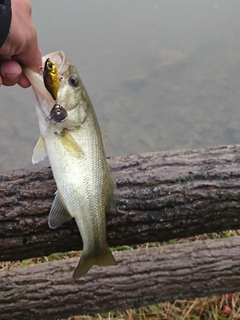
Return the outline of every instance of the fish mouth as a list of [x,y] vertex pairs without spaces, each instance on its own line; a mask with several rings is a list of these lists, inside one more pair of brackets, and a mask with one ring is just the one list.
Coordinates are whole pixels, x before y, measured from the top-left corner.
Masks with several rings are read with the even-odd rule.
[[42,66],[39,66],[39,73],[35,72],[32,70],[26,67],[22,68],[24,73],[28,78],[32,85],[34,85],[35,78],[36,75],[40,75],[41,77],[41,70],[43,67],[47,59],[50,58],[55,61],[55,62],[57,66],[59,75],[62,75],[67,69],[69,64],[63,51],[58,51],[50,53],[42,57]]
[[46,60],[49,58],[50,58],[56,62],[54,63],[56,63],[59,75],[61,75],[67,70],[68,66],[68,65],[65,54],[63,51],[55,51],[57,52],[50,53],[42,57],[42,65],[44,65]]
[[[67,69],[69,65],[69,63],[66,58],[65,53],[62,51],[55,51],[57,52],[50,53],[42,57],[42,66],[39,66],[39,71],[38,73],[28,68],[24,67],[23,70],[24,73],[27,77],[32,85],[33,89],[35,92],[37,96],[38,96],[37,92],[41,92],[43,87],[45,90],[42,74],[41,68],[42,69],[47,59],[50,58],[55,61],[56,64],[58,69],[58,73],[61,77],[63,74]],[[42,93],[45,92],[44,90]]]
[[39,72],[36,72],[28,68],[23,68],[23,71],[29,80],[35,93],[37,102],[37,106],[41,111],[43,117],[46,118],[50,115],[50,111],[56,102],[56,100],[55,102],[49,93],[48,93],[44,84],[43,77],[41,73],[42,66],[44,65],[46,60],[50,57],[56,64],[58,69],[58,73],[60,77],[61,77],[68,68],[69,64],[63,51],[58,51],[50,53],[42,57],[42,64],[43,65],[39,67]]

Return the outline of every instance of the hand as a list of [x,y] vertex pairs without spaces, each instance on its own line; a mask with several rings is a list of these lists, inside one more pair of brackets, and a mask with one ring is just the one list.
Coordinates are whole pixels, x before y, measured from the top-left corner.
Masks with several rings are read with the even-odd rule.
[[4,44],[0,50],[0,85],[12,86],[18,83],[21,87],[26,88],[31,85],[28,79],[22,72],[22,66],[25,66],[38,72],[39,68],[42,64],[41,54],[38,43],[36,30],[31,19],[31,5],[29,0],[12,0],[12,19],[9,34]]

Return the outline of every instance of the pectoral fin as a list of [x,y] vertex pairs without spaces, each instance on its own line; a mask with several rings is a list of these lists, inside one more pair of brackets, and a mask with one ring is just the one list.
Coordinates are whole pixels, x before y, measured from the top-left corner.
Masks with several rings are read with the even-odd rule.
[[65,222],[70,221],[72,218],[65,207],[62,203],[59,196],[58,192],[57,191],[50,211],[48,219],[48,224],[50,228],[54,229],[60,226]]
[[43,137],[41,136],[38,140],[34,148],[32,158],[32,163],[35,164],[39,162],[44,160],[45,157],[47,157],[47,152],[45,144],[45,141]]
[[61,141],[66,151],[70,153],[71,155],[75,157],[84,156],[84,153],[82,149],[67,130],[64,130],[62,134],[60,136]]

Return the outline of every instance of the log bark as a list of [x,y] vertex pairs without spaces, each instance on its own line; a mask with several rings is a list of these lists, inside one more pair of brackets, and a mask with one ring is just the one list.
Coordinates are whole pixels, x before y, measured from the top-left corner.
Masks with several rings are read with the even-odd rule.
[[[107,232],[108,242],[110,246],[137,244],[145,242],[163,241],[175,238],[182,238],[204,233],[240,228],[240,145],[235,146],[220,146],[206,149],[186,150],[180,150],[132,155],[131,156],[110,158],[108,162],[117,186],[118,196],[116,203],[116,211],[107,215]],[[51,253],[82,249],[82,242],[74,220],[55,230],[50,230],[47,224],[47,218],[56,188],[50,168],[32,168],[25,170],[17,170],[0,174],[0,261],[21,259],[46,255]]]
[[0,319],[24,320],[37,319],[56,319],[83,314],[92,314],[114,310],[121,310],[154,304],[159,302],[224,293],[231,293],[240,291],[240,237],[231,238],[229,239],[200,241],[186,244],[165,246],[161,247],[115,253],[115,257],[118,262],[117,267],[95,267],[88,272],[87,276],[75,281],[71,277],[79,259],[74,258],[69,260],[52,262],[0,272]]

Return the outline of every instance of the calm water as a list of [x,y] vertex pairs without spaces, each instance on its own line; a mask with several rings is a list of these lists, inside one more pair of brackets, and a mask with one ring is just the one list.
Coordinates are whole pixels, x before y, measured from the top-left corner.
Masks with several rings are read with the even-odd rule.
[[[101,0],[84,1],[78,0],[65,1],[61,0],[52,0],[46,3],[36,0],[32,0],[33,18],[38,31],[39,40],[43,54],[63,49],[71,62],[76,65],[93,103],[100,123],[104,129],[108,138],[107,155],[124,155],[133,153],[184,148],[195,148],[221,144],[240,144],[240,22],[239,16],[240,8],[240,0],[217,1],[203,0],[188,1],[134,0],[123,0],[119,1]],[[24,90],[16,86],[11,88],[1,87],[0,152],[0,170],[29,167],[33,148],[38,138],[39,133],[35,110],[35,99],[31,89]]]

